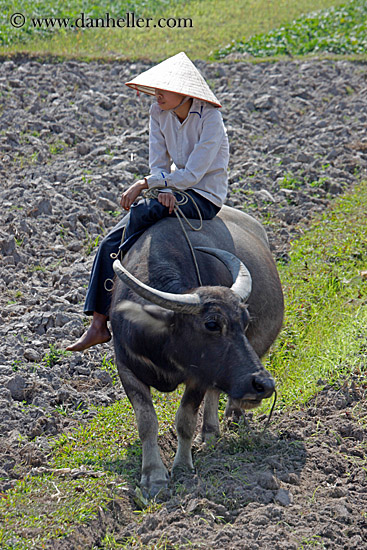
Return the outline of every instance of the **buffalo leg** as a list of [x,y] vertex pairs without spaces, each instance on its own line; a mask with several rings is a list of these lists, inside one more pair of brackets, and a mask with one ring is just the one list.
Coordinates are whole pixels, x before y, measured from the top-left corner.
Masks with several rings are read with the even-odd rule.
[[220,391],[213,389],[208,389],[205,395],[204,405],[203,420],[202,430],[201,434],[202,442],[207,443],[217,437],[220,433],[220,429],[218,415],[218,409],[219,403]]
[[161,459],[160,453],[157,440],[158,434],[158,422],[152,401],[149,387],[138,380],[131,371],[124,369],[119,364],[119,372],[122,383],[126,393],[134,409],[138,427],[139,434],[142,444],[142,469],[141,486],[146,496],[154,497],[162,488],[168,487],[169,474]]
[[173,469],[179,467],[188,468],[193,471],[193,466],[191,450],[192,443],[197,421],[197,414],[205,392],[193,387],[189,387],[187,386],[176,414],[175,421],[178,439],[178,448],[173,465]]

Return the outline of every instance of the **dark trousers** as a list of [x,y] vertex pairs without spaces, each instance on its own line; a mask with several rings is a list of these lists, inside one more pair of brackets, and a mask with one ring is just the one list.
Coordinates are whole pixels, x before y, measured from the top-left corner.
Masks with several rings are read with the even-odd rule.
[[[108,316],[111,299],[111,291],[114,272],[112,267],[113,261],[110,255],[118,252],[120,248],[125,254],[146,229],[162,218],[175,216],[174,211],[170,215],[168,208],[164,206],[156,199],[144,199],[133,204],[129,212],[112,230],[101,242],[94,260],[85,302],[84,311],[87,315],[92,315],[94,311]],[[202,219],[212,219],[221,209],[207,199],[192,190],[186,191],[194,200],[200,212]],[[198,219],[198,211],[191,199],[180,207],[185,216],[192,219]],[[121,245],[123,232],[125,227],[124,241]],[[180,195],[175,196],[180,200]]]

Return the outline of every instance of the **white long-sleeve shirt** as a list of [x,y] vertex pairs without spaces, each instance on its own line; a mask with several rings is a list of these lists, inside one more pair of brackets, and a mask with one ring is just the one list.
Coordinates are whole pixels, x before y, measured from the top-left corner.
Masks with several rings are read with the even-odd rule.
[[[221,114],[218,109],[206,102],[194,99],[186,119],[181,123],[174,112],[162,110],[156,103],[151,106],[150,113],[149,162],[151,174],[147,178],[149,188],[171,188],[175,190],[181,190],[192,189],[212,202],[218,207],[222,206],[227,195],[228,181],[227,169],[229,157],[229,147],[227,133],[223,123]],[[176,169],[171,170],[172,161]]]

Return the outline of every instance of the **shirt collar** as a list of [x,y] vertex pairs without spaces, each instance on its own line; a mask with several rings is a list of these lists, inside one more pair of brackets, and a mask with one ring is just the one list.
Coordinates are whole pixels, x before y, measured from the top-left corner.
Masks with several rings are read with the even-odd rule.
[[[199,115],[200,117],[201,118],[204,107],[204,104],[207,102],[194,98],[190,109],[186,118],[181,124],[185,124],[185,122],[189,119],[190,115],[195,116]],[[171,109],[170,113],[174,118],[178,120],[176,113],[172,110]]]

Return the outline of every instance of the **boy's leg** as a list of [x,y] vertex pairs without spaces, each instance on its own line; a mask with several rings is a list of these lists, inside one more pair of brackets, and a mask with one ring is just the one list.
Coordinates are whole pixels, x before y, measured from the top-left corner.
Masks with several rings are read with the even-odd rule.
[[108,317],[102,314],[94,312],[92,322],[88,329],[77,341],[70,345],[65,349],[68,351],[83,351],[95,345],[108,342],[111,338],[111,334],[107,326]]
[[[156,199],[145,199],[131,207],[131,211],[121,220],[103,240],[98,249],[93,265],[85,302],[84,312],[89,315],[95,312],[108,316],[111,298],[111,293],[107,288],[112,288],[112,281],[114,277],[113,264],[110,254],[117,252],[120,246],[123,233],[125,227],[124,243],[122,247],[123,253],[128,250],[146,229],[162,218],[169,216],[168,208],[164,206]],[[194,199],[203,219],[211,219],[218,213],[219,208],[205,198],[190,190],[186,192]],[[190,198],[187,203],[179,207],[186,217],[195,219],[199,217],[197,208]],[[176,215],[172,212],[171,216]]]
[[[207,220],[211,219],[221,210],[216,205],[198,193],[192,190],[187,190],[186,192],[190,197],[187,202],[179,207],[180,209],[187,218],[195,219],[199,219],[199,215],[198,208],[202,219]],[[196,203],[194,205],[193,199]],[[176,214],[172,213],[171,216]]]
[[[167,207],[162,205],[157,199],[145,199],[132,207],[130,211],[101,242],[94,261],[87,293],[84,311],[87,315],[93,313],[93,318],[91,326],[76,343],[66,348],[72,351],[81,351],[95,344],[105,342],[110,339],[110,333],[107,327],[108,313],[112,294],[105,288],[105,283],[111,280],[111,288],[114,275],[112,265],[113,261],[109,254],[118,251],[125,226],[126,226],[124,244],[120,247],[124,253],[131,247],[146,229],[162,218],[175,215],[174,212],[170,215]],[[199,218],[198,208],[202,219],[212,219],[221,209],[194,191],[186,191],[194,199],[195,203],[189,199],[187,203],[179,207],[187,218],[195,219]]]
[[[114,274],[112,266],[113,260],[109,254],[117,252],[121,241],[123,231],[130,215],[126,215],[101,242],[94,260],[85,302],[84,312],[89,315],[93,314],[92,322],[89,328],[75,343],[65,348],[70,351],[82,351],[94,345],[107,342],[111,339],[111,335],[107,325],[108,315],[111,298],[111,292],[106,289],[112,287],[112,281]],[[108,280],[112,280],[110,286],[106,288],[105,284],[109,282]]]
[[[175,216],[174,212],[170,214],[168,208],[164,206],[156,199],[145,199],[132,206],[130,212],[131,216],[127,224],[123,244],[120,248],[125,254],[142,234],[149,227],[164,217]],[[220,208],[216,206],[208,200],[192,190],[188,190],[187,193],[195,200],[195,205],[191,199],[184,205],[179,207],[187,218],[199,219],[198,208],[203,219],[211,219],[219,212]],[[181,199],[180,195],[176,193],[176,198]]]
[[111,292],[105,288],[111,289],[114,276],[113,266],[112,268],[113,260],[110,253],[117,253],[120,245],[124,228],[128,222],[130,216],[127,214],[110,232],[101,242],[98,249],[94,260],[85,301],[84,311],[88,316],[95,312],[108,316],[111,298]]
[[133,204],[130,210],[130,218],[126,226],[123,245],[120,248],[125,254],[144,232],[148,228],[159,220],[169,215],[169,211],[167,207],[163,206],[157,199],[143,199],[137,203]]

